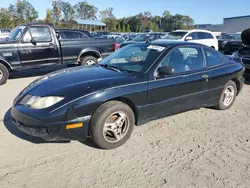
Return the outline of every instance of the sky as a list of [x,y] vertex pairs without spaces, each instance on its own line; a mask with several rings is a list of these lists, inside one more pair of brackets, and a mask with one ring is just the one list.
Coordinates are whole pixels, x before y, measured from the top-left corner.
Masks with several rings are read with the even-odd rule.
[[[239,16],[250,15],[250,0],[240,0],[233,2],[229,0],[86,0],[91,4],[95,5],[99,10],[103,10],[109,7],[114,7],[114,15],[118,18],[126,17],[135,15],[145,11],[150,11],[154,15],[161,15],[165,10],[169,10],[171,14],[178,14],[187,15],[193,18],[196,24],[219,24],[223,23],[223,18]],[[52,8],[52,0],[27,0],[39,11],[39,18],[43,19],[45,16],[47,8]],[[0,0],[1,2],[0,7],[7,8],[12,2],[12,4],[16,2],[16,0]],[[72,4],[76,4],[79,0],[64,0]]]

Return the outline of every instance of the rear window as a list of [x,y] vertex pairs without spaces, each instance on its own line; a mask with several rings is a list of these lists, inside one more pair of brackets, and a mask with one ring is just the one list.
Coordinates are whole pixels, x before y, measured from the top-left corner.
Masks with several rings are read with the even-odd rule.
[[60,33],[61,39],[67,39],[65,40],[70,39],[68,40],[73,39],[79,39],[88,38],[84,33],[75,31],[61,31]]
[[211,48],[204,48],[206,57],[207,66],[210,67],[217,66],[223,63],[222,56],[223,58],[222,54],[221,54],[217,51]]
[[2,29],[1,32],[1,33],[6,34],[11,33],[11,30],[6,29]]

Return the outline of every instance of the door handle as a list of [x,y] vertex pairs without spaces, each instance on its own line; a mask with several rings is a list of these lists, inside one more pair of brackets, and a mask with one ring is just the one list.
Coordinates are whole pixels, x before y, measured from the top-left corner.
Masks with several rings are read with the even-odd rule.
[[208,81],[208,75],[202,75],[202,78],[207,80],[205,81]]

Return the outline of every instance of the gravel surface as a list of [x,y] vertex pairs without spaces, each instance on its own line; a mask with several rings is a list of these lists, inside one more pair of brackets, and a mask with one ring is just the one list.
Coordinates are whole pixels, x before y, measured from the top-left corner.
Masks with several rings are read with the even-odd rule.
[[17,130],[10,120],[9,110],[16,95],[29,83],[37,77],[20,77],[16,76],[5,85],[0,87],[0,140],[0,188],[72,188],[95,187],[130,187],[143,188],[151,187],[188,188],[192,187],[205,188],[219,187],[226,188],[246,188],[250,186],[250,126],[249,122],[250,94],[250,86],[246,85],[231,109],[226,111],[219,111],[211,109],[201,109],[188,112],[151,122],[144,126],[136,127],[130,140],[122,147],[107,151],[98,149],[89,142],[82,143],[77,141],[65,142],[47,143],[39,139],[24,134]]

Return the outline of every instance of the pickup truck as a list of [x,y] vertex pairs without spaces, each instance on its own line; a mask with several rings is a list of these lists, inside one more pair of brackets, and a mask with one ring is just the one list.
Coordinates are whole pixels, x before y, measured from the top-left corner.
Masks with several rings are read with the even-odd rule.
[[[118,44],[112,39],[77,38],[60,37],[60,32],[65,32],[65,30],[56,30],[53,24],[41,24],[31,23],[33,24],[19,25],[13,30],[5,41],[0,41],[0,85],[5,84],[9,76],[10,71],[43,67],[44,66],[59,64],[77,64],[86,66],[97,63],[104,57],[107,56],[113,52],[118,48]],[[76,32],[74,29],[72,32]]]

